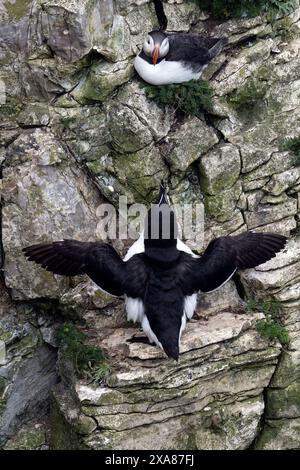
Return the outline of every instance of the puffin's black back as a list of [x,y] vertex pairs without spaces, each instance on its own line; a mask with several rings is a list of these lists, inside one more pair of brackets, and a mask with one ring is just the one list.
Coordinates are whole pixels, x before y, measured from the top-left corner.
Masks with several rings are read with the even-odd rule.
[[204,65],[209,63],[214,57],[220,53],[228,41],[226,38],[208,38],[196,35],[180,33],[168,34],[170,49],[166,59],[168,61],[184,61],[200,65],[200,64]]

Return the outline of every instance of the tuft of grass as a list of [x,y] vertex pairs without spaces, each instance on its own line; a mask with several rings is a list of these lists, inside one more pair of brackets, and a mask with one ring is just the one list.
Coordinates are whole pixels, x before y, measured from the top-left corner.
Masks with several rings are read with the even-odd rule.
[[107,376],[110,371],[110,367],[107,363],[107,358],[101,349],[87,344],[85,343],[86,339],[86,335],[79,330],[72,324],[65,324],[57,329],[57,338],[59,346],[63,354],[74,363],[75,369],[80,378],[88,378],[95,382],[100,382]]
[[284,151],[285,150],[288,150],[294,153],[296,157],[295,163],[298,167],[300,164],[300,137],[296,137],[294,138],[286,139],[283,143],[282,147]]
[[216,0],[196,0],[201,8],[211,13],[217,18],[254,17],[263,14],[268,14],[272,19],[278,15],[288,15],[296,8],[296,0]]
[[288,331],[283,326],[276,322],[269,316],[266,317],[268,318],[261,320],[257,321],[256,326],[257,331],[259,332],[261,336],[271,339],[278,339],[281,344],[286,346],[289,342],[289,338]]
[[145,85],[146,96],[151,100],[155,101],[160,107],[172,106],[186,114],[197,115],[203,110],[210,110],[212,106],[212,92],[209,83],[203,80],[191,80],[191,81],[175,84],[162,85],[158,86]]
[[269,301],[259,302],[256,300],[251,298],[247,300],[246,307],[245,307],[247,311],[256,311],[264,313],[266,315],[277,316],[280,312],[280,305],[278,302],[274,301]]
[[280,312],[280,304],[275,301],[271,301],[259,302],[254,299],[249,299],[246,304],[246,310],[250,312],[251,311],[256,311],[263,312],[267,318],[256,321],[256,328],[260,335],[267,338],[272,339],[277,339],[283,345],[288,345],[289,341],[289,336],[286,328],[279,324],[273,317],[277,317]]

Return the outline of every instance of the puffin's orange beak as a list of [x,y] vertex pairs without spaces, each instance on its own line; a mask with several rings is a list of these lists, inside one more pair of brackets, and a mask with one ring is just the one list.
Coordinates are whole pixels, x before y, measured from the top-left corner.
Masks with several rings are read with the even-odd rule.
[[159,48],[157,47],[155,47],[153,55],[153,64],[156,65],[159,53]]

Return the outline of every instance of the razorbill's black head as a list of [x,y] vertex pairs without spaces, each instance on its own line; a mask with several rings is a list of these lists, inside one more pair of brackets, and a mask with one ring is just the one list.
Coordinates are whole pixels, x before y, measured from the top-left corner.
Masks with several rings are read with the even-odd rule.
[[167,187],[162,183],[160,189],[158,199],[155,204],[151,205],[145,218],[144,237],[145,255],[149,258],[158,262],[165,263],[173,262],[179,257],[179,252],[176,247],[177,247],[178,226],[175,212],[169,205],[167,195]]

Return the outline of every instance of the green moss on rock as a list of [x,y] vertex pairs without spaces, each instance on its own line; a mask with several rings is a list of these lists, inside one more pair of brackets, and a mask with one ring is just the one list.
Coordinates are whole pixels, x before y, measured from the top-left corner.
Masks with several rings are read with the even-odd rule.
[[9,97],[5,103],[0,105],[0,119],[3,120],[10,119],[14,119],[20,112],[23,108],[24,104],[20,102],[17,98],[11,97]]
[[134,153],[115,154],[114,159],[114,169],[119,181],[126,189],[127,186],[134,196],[135,203],[150,203],[154,201],[157,193],[157,188],[162,180],[166,179],[168,175],[168,170],[157,149],[150,146],[146,147],[146,148]]
[[294,351],[283,351],[281,355],[279,363],[277,367],[274,375],[271,382],[271,387],[278,387],[282,388],[287,386],[291,384],[294,380],[300,380],[300,371],[299,364],[298,351],[296,350]]
[[298,30],[297,26],[293,24],[292,18],[290,17],[286,17],[280,20],[279,20],[273,24],[273,30],[275,35],[280,35],[282,40],[285,41],[291,41],[297,36]]
[[2,397],[7,384],[7,382],[5,378],[1,377],[0,378],[0,397]]
[[12,331],[8,331],[7,329],[0,326],[0,340],[4,342],[4,343],[8,343],[13,336],[13,332]]
[[95,419],[92,418],[88,416],[82,415],[80,415],[77,427],[77,432],[81,435],[88,435],[92,433],[97,427],[97,423],[96,423]]
[[267,420],[264,424],[263,430],[255,444],[254,447],[255,450],[284,450],[299,449],[300,418],[296,418],[294,419],[285,419]]
[[12,439],[5,445],[4,450],[39,450],[44,443],[45,445],[45,432],[40,427],[35,429],[29,430],[28,429],[22,430]]
[[26,15],[29,11],[31,4],[31,0],[6,0],[5,3],[5,7],[8,14],[11,19],[20,19]]
[[79,85],[73,90],[71,94],[76,100],[82,104],[87,104],[97,102],[103,102],[113,91],[117,87],[128,81],[130,79],[134,72],[132,64],[125,61],[123,63],[111,64],[107,62],[101,62],[91,67],[86,77],[82,79]]
[[255,78],[257,79],[252,78],[247,81],[245,85],[240,89],[229,96],[228,101],[236,110],[240,111],[250,106],[254,106],[257,102],[263,99],[269,87],[268,82],[261,79]]
[[235,209],[238,201],[242,192],[241,184],[239,180],[233,187],[232,187],[212,196],[205,196],[204,203],[206,212],[209,217],[220,222],[224,222],[230,220]]
[[300,416],[300,382],[295,382],[290,385],[286,388],[282,389],[269,389],[267,396],[266,412],[267,418],[275,419],[278,418],[292,418],[296,416]]
[[296,6],[295,0],[218,0],[197,0],[201,8],[212,13],[215,16],[219,18],[246,17],[254,17],[263,14],[267,14],[272,18],[277,15],[286,15],[292,12]]
[[52,396],[50,410],[50,427],[51,431],[50,438],[50,446],[51,450],[79,450],[79,437],[76,431],[76,426],[72,423],[68,422],[57,401],[59,397]]
[[237,148],[230,144],[224,144],[211,151],[202,157],[199,164],[200,174],[200,182],[201,188],[206,194],[213,195],[217,194],[224,190],[233,186],[236,182],[239,176],[241,169],[241,161],[239,152]]

